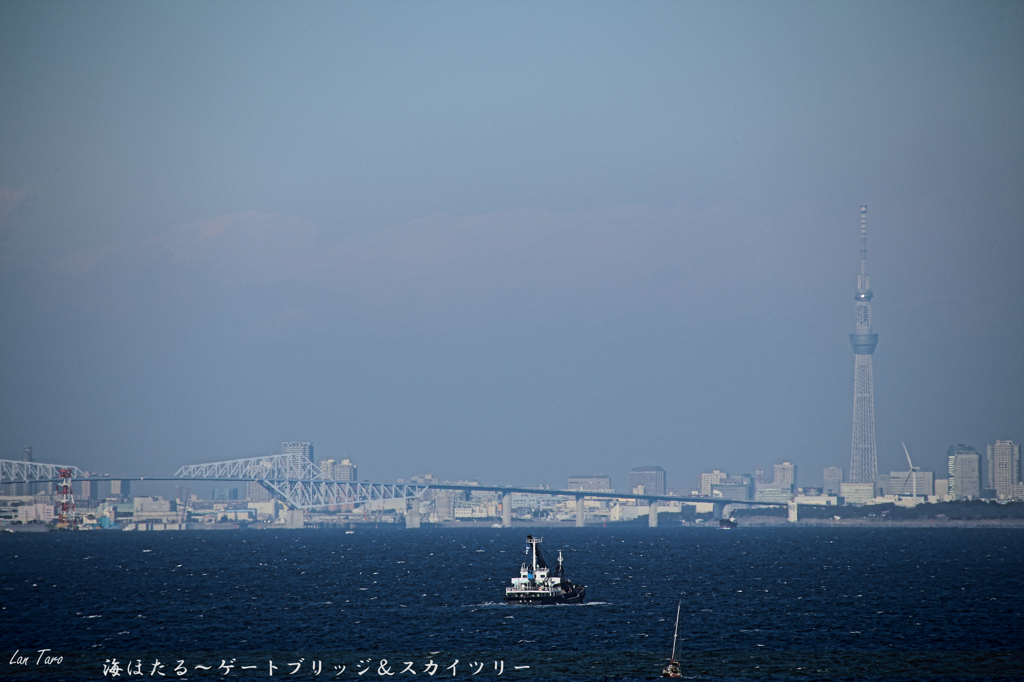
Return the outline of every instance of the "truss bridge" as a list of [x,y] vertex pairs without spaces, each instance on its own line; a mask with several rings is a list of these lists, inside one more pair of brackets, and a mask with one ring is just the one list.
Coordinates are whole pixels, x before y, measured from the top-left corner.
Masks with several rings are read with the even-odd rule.
[[[419,527],[420,504],[427,485],[377,483],[334,480],[303,454],[288,453],[182,466],[173,477],[116,477],[123,481],[172,481],[255,482],[295,511],[346,505],[359,505],[375,501],[408,500],[407,527]],[[713,504],[715,518],[721,518],[729,505],[790,506],[790,520],[796,520],[796,502],[766,502],[747,500],[716,499],[574,490],[559,490],[497,486],[431,484],[431,489],[473,492],[491,491],[502,494],[502,526],[511,527],[512,494],[521,493],[576,498],[576,526],[584,526],[584,498],[606,498],[644,500],[648,505],[650,526],[657,526],[658,501]],[[0,484],[23,483],[51,483],[59,481],[59,469],[69,469],[75,481],[111,480],[110,477],[90,477],[74,466],[5,460],[0,460]]]
[[73,477],[78,480],[86,476],[78,467],[67,465],[9,460],[0,460],[0,484],[54,482],[59,480],[59,470],[65,469],[70,470]]
[[310,509],[330,506],[360,504],[377,500],[420,499],[427,486],[402,484],[359,483],[355,481],[338,481],[328,476],[313,462],[298,453],[273,455],[183,466],[173,475],[176,480],[203,480],[256,482],[294,509]]

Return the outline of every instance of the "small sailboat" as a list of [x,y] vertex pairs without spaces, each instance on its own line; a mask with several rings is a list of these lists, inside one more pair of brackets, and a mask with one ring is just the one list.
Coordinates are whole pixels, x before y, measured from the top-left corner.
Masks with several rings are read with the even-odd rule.
[[661,677],[666,678],[681,678],[682,676],[679,664],[675,659],[675,652],[678,634],[678,628],[681,605],[681,599],[677,607],[677,612],[671,657],[662,672]]

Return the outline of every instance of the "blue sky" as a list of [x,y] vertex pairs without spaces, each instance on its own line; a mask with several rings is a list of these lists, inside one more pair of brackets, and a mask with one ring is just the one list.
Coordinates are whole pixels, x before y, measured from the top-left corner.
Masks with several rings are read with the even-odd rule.
[[0,8],[0,456],[13,457],[32,444],[38,458],[127,475],[171,473],[181,464],[272,453],[283,440],[313,440],[320,458],[348,456],[374,481],[432,472],[444,478],[475,477],[489,483],[562,485],[569,474],[606,473],[621,487],[631,466],[661,464],[672,486],[694,486],[701,470],[744,472],[785,460],[798,462],[802,484],[819,483],[824,465],[850,466],[853,296],[858,268],[859,205],[868,204],[869,261],[879,345],[874,357],[879,460],[881,471],[903,467],[902,440],[927,468],[942,471],[948,445],[1024,439],[1024,52],[1020,3],[457,3],[8,2]]

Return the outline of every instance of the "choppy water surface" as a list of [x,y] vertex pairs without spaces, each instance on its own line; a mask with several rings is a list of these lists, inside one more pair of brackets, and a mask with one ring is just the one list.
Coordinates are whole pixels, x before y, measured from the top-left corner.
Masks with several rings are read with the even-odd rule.
[[[126,663],[140,661],[142,677],[184,679],[267,679],[283,677],[290,679],[410,679],[459,677],[533,679],[644,679],[656,677],[671,645],[676,604],[682,599],[678,655],[688,676],[705,679],[1024,679],[1024,532],[1012,529],[846,529],[778,528],[719,530],[686,528],[538,529],[550,559],[563,549],[567,578],[588,585],[586,605],[511,606],[501,603],[502,591],[525,557],[525,529],[369,529],[350,534],[327,530],[206,532],[0,534],[0,679],[97,679],[112,678],[114,658],[127,678]],[[39,648],[65,657],[59,665],[34,665]],[[29,665],[14,664],[27,654]]]

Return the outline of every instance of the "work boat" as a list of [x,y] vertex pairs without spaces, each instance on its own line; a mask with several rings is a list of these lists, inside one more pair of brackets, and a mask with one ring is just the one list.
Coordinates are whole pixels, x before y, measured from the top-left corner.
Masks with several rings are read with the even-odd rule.
[[527,554],[531,556],[531,561],[522,564],[520,576],[511,579],[512,587],[506,587],[504,600],[509,603],[524,604],[541,604],[580,603],[584,601],[586,587],[572,582],[564,578],[561,551],[559,551],[557,566],[552,570],[547,565],[539,545],[543,539],[527,535]]

